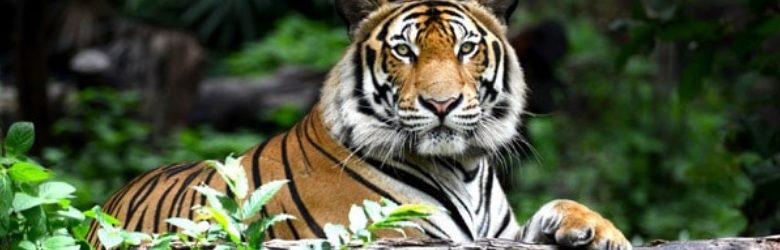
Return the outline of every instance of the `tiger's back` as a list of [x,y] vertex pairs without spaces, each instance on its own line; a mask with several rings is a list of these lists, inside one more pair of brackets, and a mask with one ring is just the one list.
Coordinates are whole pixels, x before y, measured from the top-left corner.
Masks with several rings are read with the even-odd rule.
[[[279,135],[252,149],[241,156],[241,162],[250,183],[250,192],[264,183],[275,180],[289,180],[289,182],[261,212],[262,216],[283,213],[290,214],[298,218],[271,227],[267,237],[291,239],[325,237],[322,226],[326,222],[347,224],[347,213],[351,204],[359,203],[366,199],[378,200],[381,196],[393,200],[393,196],[380,189],[368,179],[373,175],[359,175],[360,160],[349,160],[349,153],[335,143],[320,124],[318,115],[310,115],[286,133]],[[155,169],[137,178],[111,196],[104,205],[104,210],[124,223],[122,227],[128,230],[151,233],[175,232],[175,227],[164,222],[166,218],[177,217],[195,219],[192,207],[206,205],[206,199],[190,187],[203,183],[232,196],[226,184],[213,168],[209,168],[202,162],[173,164]],[[88,241],[93,245],[98,245],[96,234],[97,226],[93,224]]]

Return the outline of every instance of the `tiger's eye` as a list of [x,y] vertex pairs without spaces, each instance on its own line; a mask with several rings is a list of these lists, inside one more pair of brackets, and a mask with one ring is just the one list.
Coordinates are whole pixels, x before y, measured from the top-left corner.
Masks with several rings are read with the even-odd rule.
[[394,46],[394,49],[397,54],[401,56],[406,57],[410,56],[411,50],[409,47],[409,46],[402,44]]
[[467,54],[471,53],[474,49],[475,48],[475,44],[471,42],[467,42],[461,45],[461,54]]

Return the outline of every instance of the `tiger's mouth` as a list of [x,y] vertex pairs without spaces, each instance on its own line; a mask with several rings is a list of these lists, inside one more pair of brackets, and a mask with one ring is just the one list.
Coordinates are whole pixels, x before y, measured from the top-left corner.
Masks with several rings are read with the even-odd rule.
[[422,155],[441,156],[457,155],[465,152],[468,147],[467,143],[468,133],[456,130],[442,124],[424,133],[418,135],[415,147],[417,152]]

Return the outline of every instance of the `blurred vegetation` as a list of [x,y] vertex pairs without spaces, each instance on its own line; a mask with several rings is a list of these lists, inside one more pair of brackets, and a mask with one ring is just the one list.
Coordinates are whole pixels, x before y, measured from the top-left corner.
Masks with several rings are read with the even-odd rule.
[[280,20],[273,31],[265,38],[258,42],[250,42],[240,50],[230,55],[224,63],[231,75],[255,75],[271,72],[281,65],[291,64],[306,65],[319,70],[327,70],[337,62],[344,50],[349,44],[349,40],[342,27],[331,27],[326,24],[307,19],[298,15],[292,15]]
[[[569,84],[566,94],[559,97],[564,106],[558,113],[533,117],[528,122],[529,138],[535,149],[514,175],[518,187],[510,192],[521,218],[529,218],[535,209],[551,198],[572,198],[591,205],[613,221],[628,235],[638,241],[660,238],[695,238],[736,235],[742,233],[758,235],[778,233],[780,217],[776,211],[780,198],[765,194],[769,188],[777,188],[780,183],[780,132],[766,121],[774,117],[757,113],[758,109],[779,105],[771,100],[778,92],[777,86],[764,86],[778,81],[777,51],[771,52],[765,48],[780,34],[780,18],[769,10],[772,1],[716,2],[717,12],[707,14],[710,2],[645,1],[628,5],[633,11],[624,17],[616,18],[599,30],[599,18],[586,11],[585,3],[565,2],[543,6],[539,12],[521,12],[519,19],[525,21],[552,16],[566,24],[571,53],[559,69],[557,74]],[[664,60],[664,51],[671,51],[682,60],[677,73],[671,60]],[[739,14],[741,25],[720,16],[730,14],[726,6]],[[739,142],[741,149],[735,151],[734,138],[743,137],[746,132],[751,140]],[[749,218],[761,212],[769,212],[749,225]],[[569,13],[573,8],[580,12]]]
[[[511,158],[513,187],[507,191],[521,221],[527,219],[542,204],[554,198],[569,198],[584,202],[604,214],[638,242],[657,238],[676,239],[780,233],[780,197],[773,193],[780,189],[780,127],[771,119],[777,119],[780,67],[777,49],[780,24],[777,7],[767,0],[715,1],[605,1],[596,5],[582,1],[532,1],[522,4],[515,15],[510,34],[540,21],[552,19],[564,24],[569,41],[569,54],[555,72],[568,87],[555,95],[558,111],[529,117],[526,124],[533,149]],[[231,153],[240,153],[276,132],[251,130],[219,132],[207,127],[185,129],[151,144],[149,125],[135,119],[139,95],[96,88],[80,92],[74,113],[54,124],[55,133],[69,142],[64,146],[46,149],[43,159],[65,179],[78,185],[76,204],[82,207],[103,201],[107,195],[143,170],[173,162],[220,158]],[[214,56],[209,73],[259,76],[285,64],[296,64],[324,70],[334,63],[348,44],[345,30],[336,24],[330,1],[309,1],[325,21],[313,20],[311,13],[298,13],[292,3],[271,0],[183,1],[115,0],[122,15],[188,30],[197,35]],[[265,112],[270,120],[286,128],[302,115],[298,110],[283,107],[278,110]]]
[[[81,207],[103,202],[107,196],[141,173],[157,166],[185,161],[196,161],[210,159],[219,159],[226,155],[242,153],[262,140],[264,136],[255,132],[243,131],[227,133],[215,131],[207,127],[186,129],[179,131],[168,138],[150,138],[150,125],[133,118],[139,100],[137,93],[103,89],[88,89],[79,93],[74,113],[54,124],[55,134],[70,140],[67,146],[44,149],[43,159],[67,181],[76,185],[78,189],[76,203]],[[153,145],[152,139],[162,142]]]

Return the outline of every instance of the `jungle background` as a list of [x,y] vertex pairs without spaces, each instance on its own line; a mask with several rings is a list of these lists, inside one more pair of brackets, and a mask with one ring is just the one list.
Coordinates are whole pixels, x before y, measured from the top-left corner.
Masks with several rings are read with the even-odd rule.
[[[780,233],[780,70],[780,2],[769,0],[729,0],[695,1],[653,0],[631,1],[522,0],[510,23],[509,36],[523,64],[531,91],[529,113],[522,129],[526,143],[501,158],[501,178],[521,223],[541,205],[552,198],[571,198],[587,204],[611,219],[637,244],[654,239],[680,239]],[[77,206],[85,208],[102,202],[110,193],[146,169],[177,161],[221,158],[231,153],[237,154],[295,123],[315,101],[322,79],[350,41],[329,0],[269,1],[265,0],[0,0],[0,124],[4,132],[13,121],[26,120],[37,124],[35,158],[55,171],[58,178],[78,185]]]

